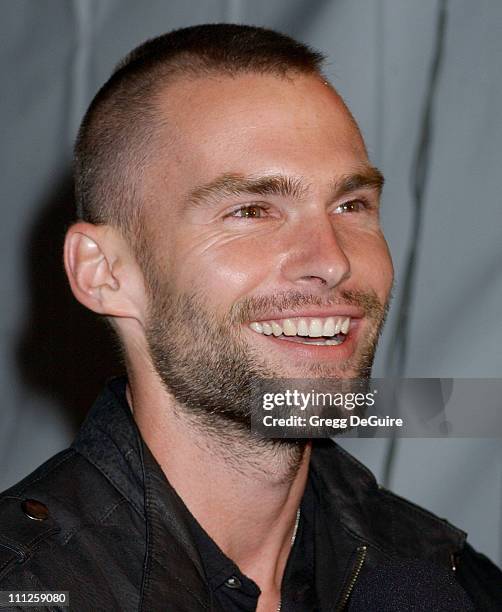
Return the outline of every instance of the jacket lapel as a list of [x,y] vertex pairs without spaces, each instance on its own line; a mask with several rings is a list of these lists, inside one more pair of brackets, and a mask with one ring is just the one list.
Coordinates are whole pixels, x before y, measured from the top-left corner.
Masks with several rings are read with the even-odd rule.
[[339,523],[345,533],[350,534],[358,541],[372,546],[388,556],[428,560],[439,564],[451,570],[451,557],[461,551],[466,539],[466,534],[446,521],[379,486],[370,471],[353,457],[332,441],[315,441],[312,456],[312,472],[317,484],[321,504],[330,524]]
[[211,593],[206,581],[200,556],[195,546],[186,518],[186,509],[182,501],[167,480],[147,446],[143,443],[142,448],[144,471],[145,510],[147,534],[147,543],[144,567],[140,611],[151,612],[171,610],[178,612],[196,612],[205,610],[218,611],[212,601]]

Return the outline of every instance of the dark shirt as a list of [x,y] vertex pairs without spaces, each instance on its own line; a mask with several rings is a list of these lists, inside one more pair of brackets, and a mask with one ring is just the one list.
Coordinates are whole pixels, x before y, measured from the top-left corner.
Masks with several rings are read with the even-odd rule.
[[[299,524],[295,540],[286,565],[281,588],[281,612],[314,612],[317,608],[315,600],[314,562],[315,506],[315,495],[309,480],[301,503]],[[213,596],[225,612],[255,612],[261,591],[256,583],[241,572],[236,564],[224,554],[218,546],[203,529],[188,511],[190,528],[196,543]]]

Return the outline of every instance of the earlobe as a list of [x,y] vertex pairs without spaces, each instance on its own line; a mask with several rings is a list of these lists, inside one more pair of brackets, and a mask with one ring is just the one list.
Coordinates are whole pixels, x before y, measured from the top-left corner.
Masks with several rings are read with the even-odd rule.
[[127,275],[124,270],[124,266],[127,261],[127,250],[123,242],[112,228],[80,222],[68,229],[65,241],[64,256],[65,269],[73,292],[78,301],[88,308],[97,313],[109,316],[138,318],[131,289],[134,284],[130,271]]

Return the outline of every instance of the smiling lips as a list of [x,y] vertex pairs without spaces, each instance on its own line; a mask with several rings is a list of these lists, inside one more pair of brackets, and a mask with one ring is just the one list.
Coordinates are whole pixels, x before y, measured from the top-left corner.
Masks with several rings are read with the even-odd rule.
[[[301,317],[267,321],[253,322],[248,325],[255,332],[269,336],[272,335],[278,339],[296,342],[303,344],[316,345],[325,345],[329,346],[342,344],[346,338],[350,328],[351,321],[351,317],[337,316],[329,317]],[[318,338],[323,340],[316,341],[310,340],[314,338]]]

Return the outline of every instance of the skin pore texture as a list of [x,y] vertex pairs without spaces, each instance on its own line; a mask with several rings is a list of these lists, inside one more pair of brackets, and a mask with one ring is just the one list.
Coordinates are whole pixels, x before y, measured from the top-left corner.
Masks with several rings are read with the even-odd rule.
[[[124,345],[129,376],[128,398],[141,433],[164,472],[194,516],[225,553],[261,588],[258,611],[276,609],[296,515],[302,497],[308,472],[311,444],[291,441],[277,442],[253,438],[249,432],[249,383],[256,377],[368,377],[378,336],[385,317],[393,276],[392,263],[379,224],[379,176],[368,160],[360,132],[339,96],[318,77],[298,74],[286,76],[247,74],[178,80],[157,96],[163,144],[155,154],[144,177],[141,196],[144,208],[140,261],[116,229],[79,222],[68,231],[65,260],[73,292],[87,307],[112,318]],[[249,323],[295,317],[324,317],[350,315],[351,326],[344,344],[329,347],[292,342],[255,332]]]

